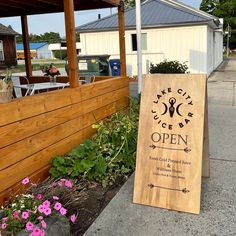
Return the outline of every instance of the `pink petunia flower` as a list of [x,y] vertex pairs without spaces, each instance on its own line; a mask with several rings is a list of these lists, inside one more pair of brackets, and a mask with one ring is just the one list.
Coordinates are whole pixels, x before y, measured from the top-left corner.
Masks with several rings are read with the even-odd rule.
[[22,214],[22,218],[25,219],[27,219],[29,217],[29,213],[26,211],[25,210]]
[[26,178],[22,180],[22,184],[25,185],[29,183],[29,178],[27,176]]
[[41,229],[40,236],[45,236],[45,232],[46,231],[42,230]]
[[61,207],[60,211],[61,215],[66,215],[67,211],[65,208]]
[[41,232],[41,230],[37,227],[36,226],[33,230],[33,232],[32,232],[34,236],[39,236]]
[[65,186],[69,188],[72,188],[72,184],[70,180],[66,180],[65,182]]
[[7,225],[6,223],[3,223],[1,226],[2,229],[6,229]]
[[50,201],[47,200],[43,202],[42,205],[46,208],[50,207]]
[[76,218],[75,214],[74,214],[70,216],[70,219],[72,223],[74,223],[77,217]]
[[13,218],[17,218],[15,219],[19,218],[19,213],[16,211],[14,211],[12,215],[13,215]]
[[60,181],[58,183],[59,186],[64,186],[66,179],[60,179]]
[[54,206],[54,209],[58,211],[60,210],[62,206],[61,203],[57,202],[56,202]]
[[34,226],[34,224],[33,223],[29,221],[30,222],[27,222],[26,226],[26,230],[31,231],[33,230]]
[[49,208],[45,208],[43,212],[46,216],[50,215],[51,213],[51,209]]
[[38,194],[37,197],[38,200],[41,200],[43,196],[41,195],[43,194]]
[[41,222],[42,228],[46,229],[47,225],[45,221],[43,219]]
[[40,216],[36,218],[39,220],[43,220],[43,218],[44,217]]
[[2,217],[2,222],[7,222],[9,218],[8,217],[4,217],[3,219]]
[[59,201],[59,197],[55,196],[53,196],[53,199],[57,201],[58,199]]
[[43,213],[45,208],[42,204],[38,206],[38,211],[41,213]]

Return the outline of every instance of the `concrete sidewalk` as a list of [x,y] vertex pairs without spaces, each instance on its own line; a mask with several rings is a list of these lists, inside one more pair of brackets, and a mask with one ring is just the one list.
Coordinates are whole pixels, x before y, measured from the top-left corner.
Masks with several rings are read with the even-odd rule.
[[194,235],[209,236],[236,236],[236,150],[235,146],[236,142],[236,101],[235,94],[236,90],[235,86],[236,80],[236,61],[230,60],[225,65],[224,69],[213,74],[208,83],[209,109],[210,154],[211,162],[211,179],[203,179],[202,185],[201,212],[200,216],[156,208],[132,204],[133,188],[133,175],[127,182],[109,204],[85,234],[87,236],[149,236],[190,236]]

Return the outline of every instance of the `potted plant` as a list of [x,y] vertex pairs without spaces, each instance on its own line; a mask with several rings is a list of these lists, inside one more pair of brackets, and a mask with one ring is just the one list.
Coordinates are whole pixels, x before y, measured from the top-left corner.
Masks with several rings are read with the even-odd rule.
[[49,66],[44,66],[42,70],[43,73],[45,73],[44,76],[49,76],[50,80],[50,83],[55,84],[56,82],[56,78],[59,74],[60,76],[60,73],[58,69],[57,70],[57,66],[56,68],[52,62]]
[[0,103],[3,103],[11,100],[12,99],[13,89],[13,85],[11,77],[12,75],[11,71],[8,68],[6,74],[7,75],[1,76],[0,77]]

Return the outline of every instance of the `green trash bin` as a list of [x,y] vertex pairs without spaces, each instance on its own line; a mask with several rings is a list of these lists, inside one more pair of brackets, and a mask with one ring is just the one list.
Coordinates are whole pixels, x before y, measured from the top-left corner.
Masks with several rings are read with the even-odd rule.
[[[87,56],[79,55],[77,58],[78,62],[79,74],[80,77],[85,77],[86,81],[89,82],[90,78],[94,76],[109,76],[109,59],[110,55],[91,55]],[[66,61],[65,69],[68,76],[69,71],[68,70],[68,61]]]

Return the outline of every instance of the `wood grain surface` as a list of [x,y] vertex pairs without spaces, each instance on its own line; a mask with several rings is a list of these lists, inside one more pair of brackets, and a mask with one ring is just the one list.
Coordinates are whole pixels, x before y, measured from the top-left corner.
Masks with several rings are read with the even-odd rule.
[[135,178],[134,194],[133,201],[135,203],[170,209],[180,211],[199,214],[200,210],[201,181],[202,169],[203,144],[205,101],[206,79],[206,75],[159,75],[149,75],[144,79],[141,102],[141,106],[137,152],[137,160]]

